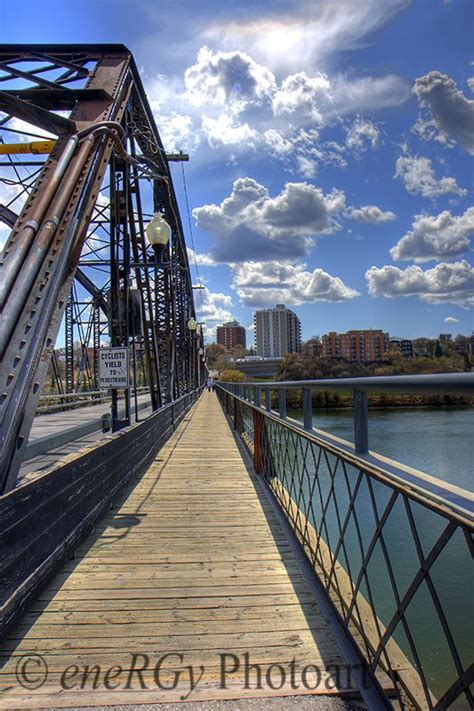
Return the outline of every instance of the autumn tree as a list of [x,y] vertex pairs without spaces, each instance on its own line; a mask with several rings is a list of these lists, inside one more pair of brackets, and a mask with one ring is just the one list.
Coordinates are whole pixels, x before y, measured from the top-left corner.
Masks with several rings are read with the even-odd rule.
[[216,343],[212,343],[206,346],[206,353],[207,365],[211,370],[215,368],[217,359],[227,353],[226,349],[221,345]]
[[224,382],[242,383],[247,381],[245,374],[240,371],[232,369],[226,369],[221,372],[218,379]]

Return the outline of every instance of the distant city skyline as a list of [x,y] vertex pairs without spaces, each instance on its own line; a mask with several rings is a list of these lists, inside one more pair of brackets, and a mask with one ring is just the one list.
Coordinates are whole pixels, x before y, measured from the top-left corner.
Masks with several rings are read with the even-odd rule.
[[[409,336],[405,333],[394,333],[389,327],[375,328],[371,326],[356,328],[350,327],[344,330],[348,332],[355,331],[367,332],[374,331],[382,331],[387,333],[391,340],[403,341],[426,337],[432,339],[444,334],[448,334],[454,337],[458,335],[469,336],[474,335],[474,324],[470,330],[462,331],[456,328],[449,328],[453,324],[449,323],[443,322],[441,329],[436,333],[429,335],[422,333],[415,333]],[[309,333],[308,329],[298,316],[297,309],[293,308],[292,310],[299,319],[301,327],[301,342],[307,341],[314,337],[322,338],[326,334],[331,332],[344,333],[331,328],[326,332],[314,330],[313,332]],[[246,345],[247,349],[256,349],[255,318],[255,313],[259,310],[255,308],[252,326],[245,329],[246,333]],[[244,328],[237,319],[231,319],[228,323],[217,324],[216,330],[224,326],[234,324]],[[209,343],[214,341],[218,343],[220,340],[211,338],[207,338]],[[271,309],[277,306],[275,303],[274,307],[267,307],[267,309]],[[306,333],[310,335],[302,335]]]

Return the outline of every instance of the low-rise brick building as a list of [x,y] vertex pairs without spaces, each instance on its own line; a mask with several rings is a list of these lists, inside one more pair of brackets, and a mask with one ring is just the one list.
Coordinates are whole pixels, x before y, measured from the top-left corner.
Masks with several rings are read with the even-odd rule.
[[326,358],[342,359],[347,361],[364,363],[379,362],[383,360],[389,348],[389,335],[381,330],[352,330],[348,332],[340,334],[333,332],[326,334],[322,337],[322,355]]

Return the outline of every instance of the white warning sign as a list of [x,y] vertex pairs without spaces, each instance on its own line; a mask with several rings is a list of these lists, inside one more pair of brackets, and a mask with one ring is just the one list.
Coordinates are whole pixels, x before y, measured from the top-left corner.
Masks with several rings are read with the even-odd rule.
[[99,387],[106,389],[114,388],[119,389],[124,389],[129,387],[129,353],[127,348],[119,347],[101,348],[99,351]]

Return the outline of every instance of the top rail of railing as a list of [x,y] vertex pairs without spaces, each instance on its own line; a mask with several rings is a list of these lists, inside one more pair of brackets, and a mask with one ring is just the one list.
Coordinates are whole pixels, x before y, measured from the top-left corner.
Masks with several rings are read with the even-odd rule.
[[[69,410],[83,407],[86,405],[96,405],[111,401],[111,395],[109,390],[104,389],[102,390],[83,391],[71,393],[55,393],[42,395],[39,399],[39,405],[35,414],[50,413],[63,410]],[[142,395],[149,392],[149,388],[145,386],[136,389],[136,395]],[[131,389],[131,395],[135,393],[135,389]]]
[[[351,461],[354,454],[375,477],[389,480],[398,487],[408,489],[419,494],[426,504],[441,507],[448,515],[461,517],[464,523],[474,524],[474,501],[470,492],[395,461],[369,451],[369,427],[368,392],[388,392],[434,394],[474,394],[474,373],[447,374],[353,378],[284,382],[227,383],[218,381],[217,386],[257,408],[265,410],[268,415],[285,423],[286,427],[305,432],[325,447],[337,450]],[[353,396],[353,412],[354,444],[314,428],[312,392],[318,390],[352,391]],[[287,390],[302,390],[302,424],[287,416]],[[278,391],[278,404],[276,410],[272,408],[271,393]]]
[[313,422],[312,393],[316,391],[353,391],[354,431],[355,450],[359,454],[366,454],[369,450],[368,415],[368,406],[367,393],[372,392],[387,392],[429,394],[443,395],[448,394],[474,394],[474,373],[450,373],[442,374],[396,376],[385,376],[310,380],[240,383],[218,382],[220,386],[260,406],[262,390],[265,395],[265,409],[271,412],[271,392],[277,390],[279,395],[278,413],[282,419],[286,419],[286,394],[288,390],[303,390],[303,420],[305,429],[312,430]]
[[[105,397],[110,397],[109,390],[93,390],[91,391],[83,391],[71,393],[59,393],[45,394],[40,396],[39,401],[42,402],[52,399],[68,400],[79,399],[98,396]],[[149,387],[141,387],[136,389],[137,394],[140,394],[149,392]],[[135,392],[132,388],[132,393]]]
[[[251,386],[258,386],[261,390],[287,389],[296,389],[307,388],[311,390],[329,391],[358,390],[365,392],[388,392],[438,394],[449,394],[469,392],[474,394],[474,373],[443,373],[439,374],[390,376],[359,377],[353,378],[336,378],[290,381],[256,381],[238,385]],[[222,385],[235,385],[235,383],[218,382]]]

